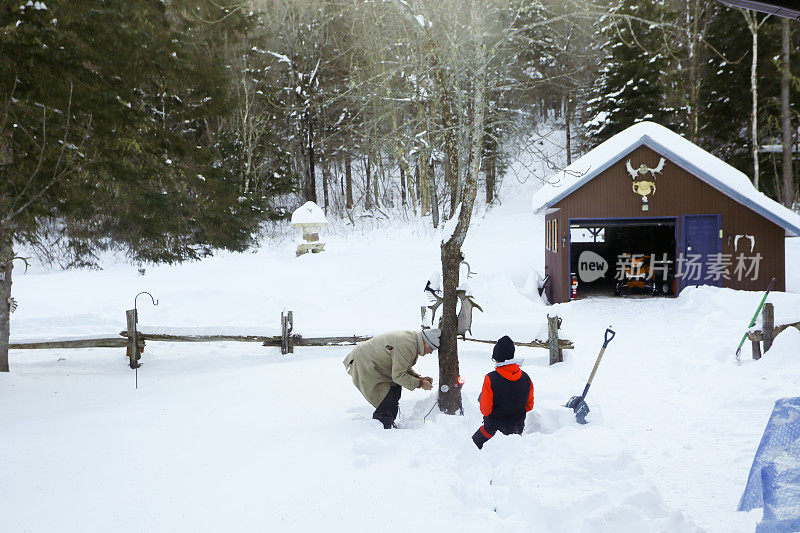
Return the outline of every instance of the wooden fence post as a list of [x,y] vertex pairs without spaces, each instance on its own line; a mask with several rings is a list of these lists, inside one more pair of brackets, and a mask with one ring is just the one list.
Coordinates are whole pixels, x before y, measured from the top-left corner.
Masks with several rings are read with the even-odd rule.
[[281,335],[281,351],[282,355],[289,353],[293,353],[294,343],[291,335],[293,328],[293,311],[289,311],[281,314],[281,326],[282,330]]
[[287,319],[286,315],[283,311],[281,314],[281,354],[284,355],[288,352],[287,328]]
[[752,357],[755,361],[760,359],[762,355],[761,353],[760,342],[756,340],[752,341]]
[[288,326],[286,330],[286,345],[290,353],[294,353],[294,340],[292,337],[292,331],[294,328],[294,312],[290,311],[287,313],[286,320]]
[[140,358],[140,352],[136,329],[138,319],[136,309],[126,310],[127,332],[127,355],[130,361],[129,366],[133,369],[137,368],[142,365],[138,362]]
[[774,305],[771,303],[765,303],[763,307],[762,316],[762,325],[764,349],[765,354],[771,347],[773,343],[775,335],[774,312]]
[[558,331],[561,320],[558,316],[551,316],[547,314],[548,322],[548,345],[550,356],[550,366],[558,362],[563,362],[563,354],[561,349],[559,346]]

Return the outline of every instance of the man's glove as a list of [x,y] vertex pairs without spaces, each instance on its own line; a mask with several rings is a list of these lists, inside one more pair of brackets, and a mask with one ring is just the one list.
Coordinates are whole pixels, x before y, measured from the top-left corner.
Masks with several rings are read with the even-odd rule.
[[432,380],[430,381],[427,380],[431,378],[422,378],[420,381],[420,387],[424,390],[428,391],[432,389]]

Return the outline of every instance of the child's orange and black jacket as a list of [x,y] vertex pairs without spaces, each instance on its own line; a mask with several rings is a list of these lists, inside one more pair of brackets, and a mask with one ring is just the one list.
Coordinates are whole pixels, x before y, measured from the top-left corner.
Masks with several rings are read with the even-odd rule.
[[534,388],[530,377],[516,364],[507,364],[499,367],[494,371],[486,375],[480,397],[480,409],[484,417],[484,425],[481,429],[492,435],[499,429],[502,433],[521,433],[524,426],[526,412],[532,410],[534,402]]

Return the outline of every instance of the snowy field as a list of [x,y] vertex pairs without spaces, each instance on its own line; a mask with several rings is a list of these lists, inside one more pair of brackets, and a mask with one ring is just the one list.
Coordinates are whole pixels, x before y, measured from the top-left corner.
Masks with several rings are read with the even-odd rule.
[[[278,349],[243,343],[148,343],[136,389],[122,349],[44,350],[11,351],[11,374],[0,375],[0,531],[327,531],[752,532],[762,512],[737,513],[735,509],[774,400],[800,391],[800,332],[784,332],[761,361],[734,362],[734,351],[761,295],[716,288],[690,289],[676,299],[599,298],[546,307],[533,295],[532,274],[542,268],[544,223],[528,211],[536,180],[508,177],[502,187],[502,205],[489,210],[479,207],[464,250],[476,275],[469,282],[485,313],[475,312],[473,336],[493,340],[506,333],[519,342],[544,337],[547,312],[563,317],[563,336],[576,342],[563,364],[548,367],[546,350],[517,348],[535,385],[535,405],[522,436],[497,436],[479,452],[469,438],[482,422],[476,400],[484,374],[491,370],[491,345],[459,343],[465,410],[464,417],[428,415],[436,396],[425,391],[402,391],[401,430],[386,431],[370,418],[372,409],[352,384],[341,363],[349,348],[297,348],[294,355],[281,356]],[[58,272],[34,266],[25,276],[17,269],[14,288],[20,307],[12,319],[12,340],[118,334],[137,291],[148,290],[160,301],[157,308],[139,298],[141,330],[166,332],[278,334],[281,310],[294,310],[296,332],[306,336],[368,334],[418,327],[425,280],[438,265],[438,233],[422,223],[397,223],[372,226],[336,224],[321,255],[294,258],[294,238],[278,238],[253,253],[221,255],[193,265],[151,267],[141,277],[134,266],[110,262],[100,271]],[[771,295],[778,318],[800,315],[800,239],[791,239],[787,251],[788,292]],[[609,324],[617,330],[589,393],[590,424],[580,427],[563,404],[582,391]],[[435,354],[422,357],[416,368],[423,375],[438,376]]]

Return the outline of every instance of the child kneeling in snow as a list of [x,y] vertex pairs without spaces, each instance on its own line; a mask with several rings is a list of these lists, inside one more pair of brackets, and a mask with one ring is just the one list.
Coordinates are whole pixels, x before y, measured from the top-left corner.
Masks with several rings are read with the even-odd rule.
[[494,346],[492,358],[495,362],[496,370],[486,375],[479,399],[481,412],[484,416],[484,423],[471,438],[479,449],[499,430],[504,434],[522,434],[525,423],[526,413],[532,410],[534,401],[534,387],[528,374],[521,370],[514,356],[515,347],[513,341],[507,336],[503,336]]

